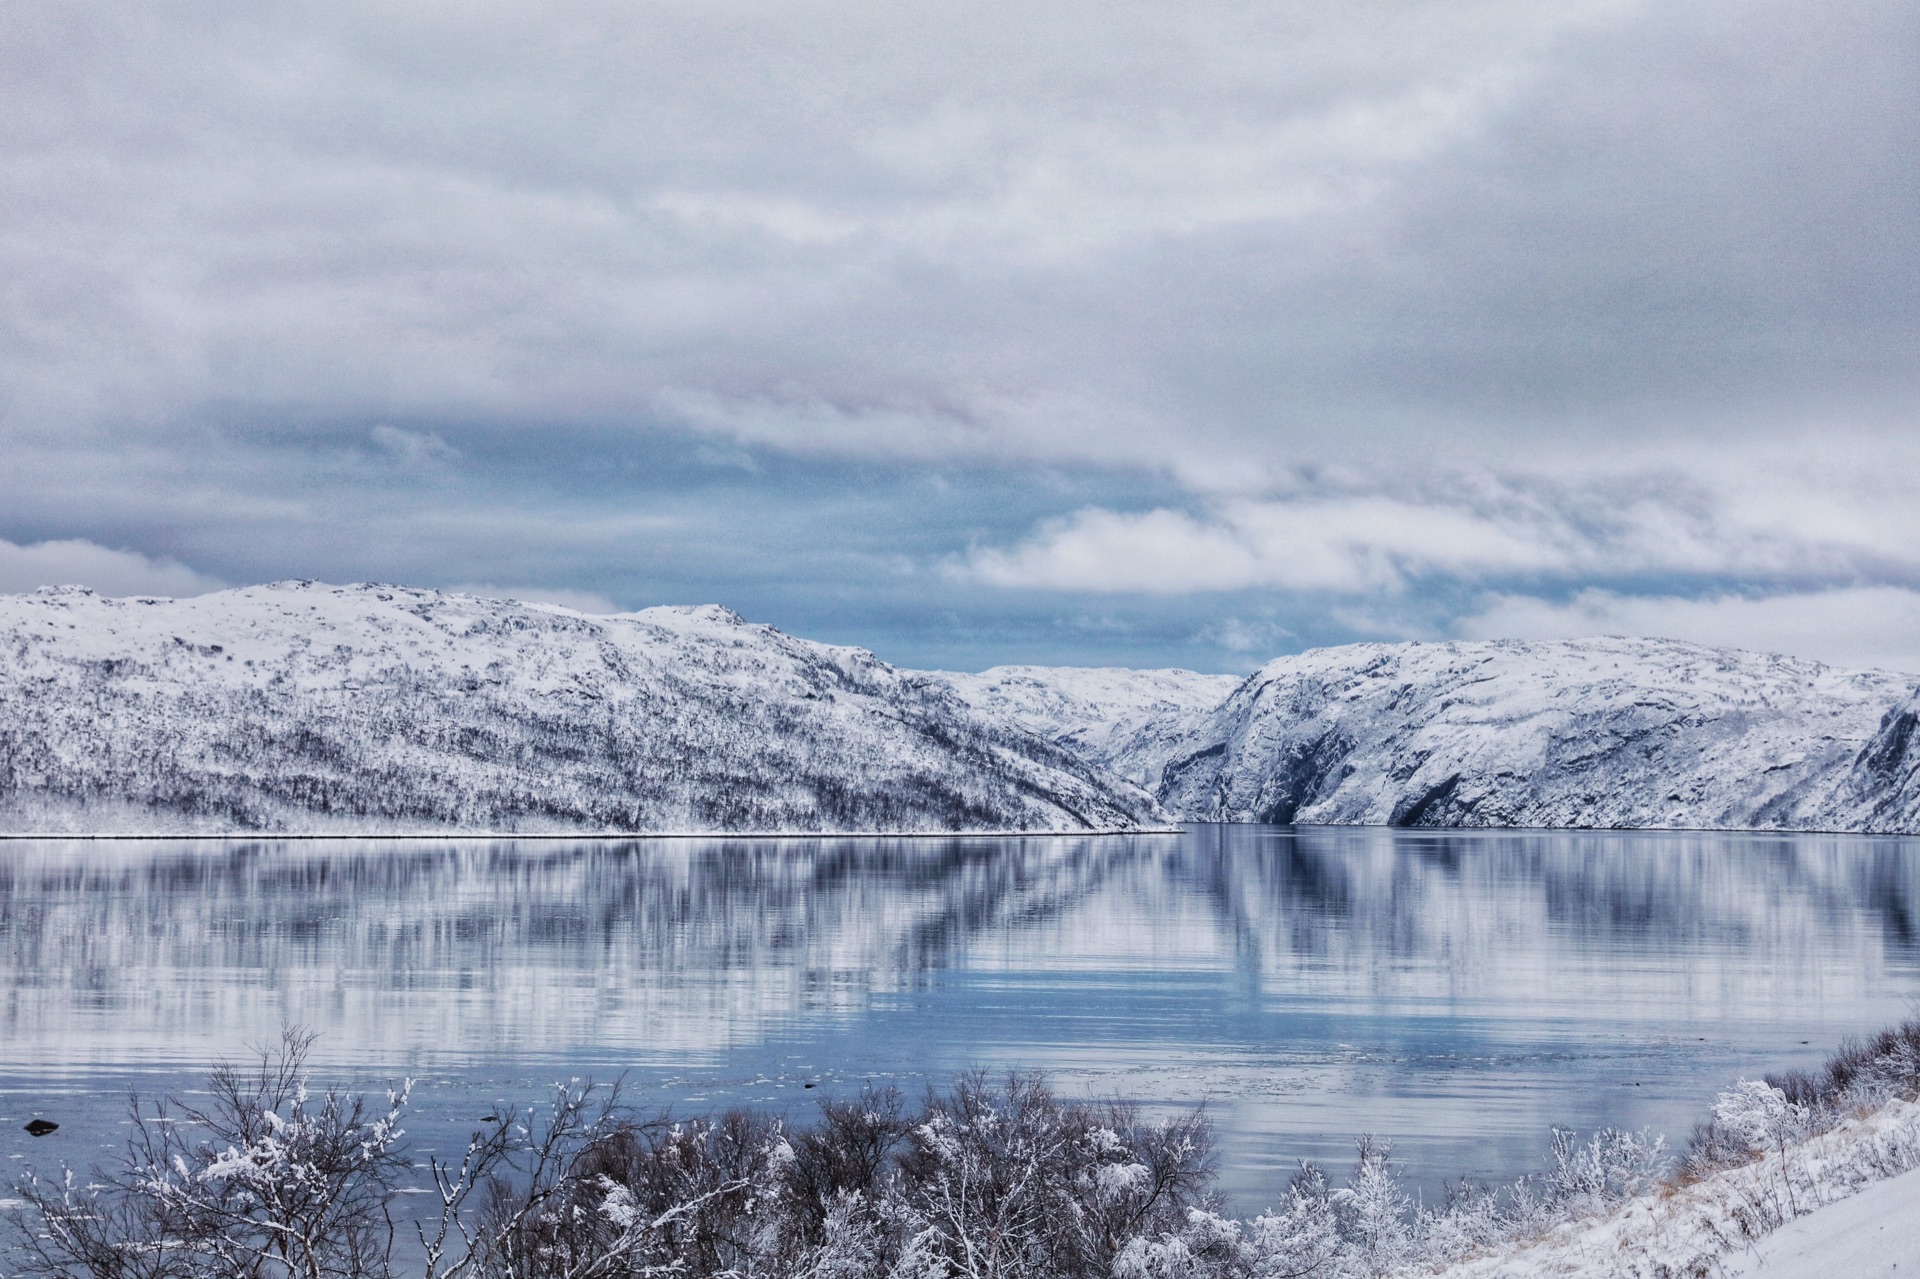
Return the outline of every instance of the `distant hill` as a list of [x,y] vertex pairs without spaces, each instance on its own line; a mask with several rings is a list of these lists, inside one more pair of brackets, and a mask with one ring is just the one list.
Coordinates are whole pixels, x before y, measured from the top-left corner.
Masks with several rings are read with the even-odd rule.
[[999,666],[978,674],[931,672],[980,713],[1030,730],[1139,786],[1156,785],[1170,753],[1180,749],[1186,733],[1244,682],[1239,676],[1202,674],[1176,669],[1076,668]]
[[978,715],[940,682],[890,667],[863,650],[800,641],[717,608],[660,608],[614,617],[422,590],[290,582],[180,599],[110,599],[69,587],[0,600],[0,830],[691,831],[1104,830],[1164,819],[1149,796],[1033,734]]

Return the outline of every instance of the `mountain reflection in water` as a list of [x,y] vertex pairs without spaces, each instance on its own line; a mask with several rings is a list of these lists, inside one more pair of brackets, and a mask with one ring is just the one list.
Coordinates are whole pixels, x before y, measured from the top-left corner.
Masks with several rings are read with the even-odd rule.
[[[626,1074],[639,1098],[691,1110],[735,1102],[805,1109],[816,1096],[880,1079],[914,1090],[969,1066],[1044,1068],[1065,1091],[1210,1106],[1223,1131],[1225,1184],[1246,1207],[1258,1207],[1300,1156],[1342,1161],[1353,1133],[1389,1134],[1414,1173],[1511,1176],[1536,1164],[1549,1124],[1655,1126],[1681,1139],[1715,1091],[1740,1076],[1813,1061],[1840,1039],[1904,1016],[1920,987],[1920,840],[1703,834],[1451,833],[1201,826],[1181,836],[876,840],[140,842],[10,841],[0,850],[0,1156],[86,1161],[118,1132],[119,1091],[187,1087],[207,1064],[273,1038],[283,1020],[317,1029],[320,1073],[366,1083],[419,1075],[417,1134],[448,1141],[479,1099],[534,1095],[556,1076]],[[28,1144],[19,1127],[34,1112],[62,1120],[63,1148]]]

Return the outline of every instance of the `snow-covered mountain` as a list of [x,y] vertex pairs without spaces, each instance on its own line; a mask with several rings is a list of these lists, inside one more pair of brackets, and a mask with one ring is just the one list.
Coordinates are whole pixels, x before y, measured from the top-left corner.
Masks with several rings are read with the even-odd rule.
[[862,650],[801,641],[718,608],[659,608],[613,617],[422,590],[290,582],[180,600],[108,599],[71,587],[0,599],[0,830],[1099,830],[1181,820],[1457,826],[1757,828],[1920,831],[1920,696],[1911,677],[1661,640],[1350,645],[1277,659],[1246,680],[1188,672],[1002,667],[978,674],[897,670]]
[[422,590],[290,582],[182,599],[110,599],[69,587],[0,600],[0,830],[797,830],[1104,829],[1135,826],[1161,818],[1149,796],[1029,732],[978,715],[939,680],[889,667],[863,650],[800,641],[717,608],[659,608],[613,617]]
[[1240,676],[1200,674],[1180,669],[1066,668],[1003,665],[978,674],[932,671],[972,707],[991,718],[1019,725],[1136,784],[1153,786],[1187,734],[1243,682]]
[[1920,829],[1920,745],[1910,741],[1920,714],[1911,676],[1833,669],[1810,661],[1661,640],[1607,638],[1552,642],[1362,644],[1314,651],[1269,662],[1184,736],[1151,786],[1170,813],[1192,820],[1452,826],[1745,828],[1906,831]]

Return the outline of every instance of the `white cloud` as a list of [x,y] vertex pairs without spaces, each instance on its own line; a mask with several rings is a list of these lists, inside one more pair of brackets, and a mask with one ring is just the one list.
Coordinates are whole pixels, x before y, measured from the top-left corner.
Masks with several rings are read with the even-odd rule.
[[220,589],[225,584],[171,559],[158,559],[128,551],[114,550],[80,538],[21,545],[0,539],[0,593],[28,592],[44,586],[75,585],[89,587],[107,596],[147,595],[169,597],[193,596]]
[[1786,653],[1841,665],[1920,673],[1920,592],[1896,587],[1864,587],[1750,597],[1726,595],[1697,598],[1625,595],[1597,589],[1584,591],[1564,603],[1511,594],[1490,596],[1476,614],[1460,620],[1454,629],[1461,638],[1571,638],[1607,634],[1675,638],[1713,645]]
[[1601,540],[1619,541],[1619,532],[1581,530],[1561,511],[1543,508],[1521,491],[1474,507],[1378,493],[1275,501],[1245,500],[1216,504],[1204,518],[1168,508],[1133,514],[1088,507],[1068,519],[1046,522],[1027,540],[1009,549],[976,548],[954,572],[1000,587],[1171,594],[1256,588],[1353,593],[1399,591],[1412,575],[1475,576],[1565,573],[1602,557]]
[[[1627,471],[1605,463],[1562,469],[1491,468],[1463,463],[1414,473],[1392,467],[1270,474],[1265,495],[1204,497],[1198,512],[1166,507],[1137,513],[1094,507],[1041,523],[1013,545],[979,546],[949,568],[962,577],[1001,587],[1171,595],[1260,588],[1388,597],[1423,582],[1580,584],[1632,576],[1679,575],[1770,591],[1905,583],[1920,577],[1920,514],[1905,479],[1920,465],[1920,442],[1866,433],[1827,439],[1821,448],[1755,447],[1718,455],[1698,441],[1636,452]],[[1532,459],[1559,468],[1562,458]]]
[[1269,619],[1230,616],[1201,630],[1195,637],[1202,642],[1214,645],[1241,658],[1251,657],[1258,661],[1264,661],[1287,642],[1298,638],[1293,632]]
[[422,466],[456,460],[460,454],[436,433],[403,429],[379,423],[370,430],[370,437],[376,446],[395,459],[412,466]]
[[1229,590],[1261,582],[1270,567],[1229,528],[1201,522],[1182,512],[1163,509],[1132,515],[1090,507],[1067,520],[1048,522],[1035,538],[1011,550],[977,548],[955,572],[1000,587],[1179,594],[1196,591]]

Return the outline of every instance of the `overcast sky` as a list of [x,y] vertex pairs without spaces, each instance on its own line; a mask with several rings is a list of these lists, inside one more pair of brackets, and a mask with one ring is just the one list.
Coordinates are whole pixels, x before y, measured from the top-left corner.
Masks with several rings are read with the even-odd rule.
[[7,3],[0,7],[0,591],[73,580],[116,593],[186,593],[283,577],[413,582],[614,609],[702,601],[911,665],[1034,661],[1245,669],[1274,654],[1357,639],[1655,633],[1920,670],[1920,8],[1910,0],[1768,3],[1017,0],[644,0],[627,3]]

